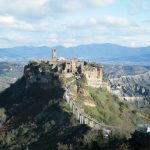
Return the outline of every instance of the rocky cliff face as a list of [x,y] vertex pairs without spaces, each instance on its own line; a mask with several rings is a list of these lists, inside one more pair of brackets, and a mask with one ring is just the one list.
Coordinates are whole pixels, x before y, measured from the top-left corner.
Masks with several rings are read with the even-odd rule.
[[150,70],[150,66],[146,66],[130,65],[104,65],[104,69],[105,75],[109,78],[118,78],[122,76],[135,75],[142,74],[148,72]]
[[[27,121],[29,116],[35,117],[37,113],[41,111],[45,105],[49,102],[50,99],[60,99],[63,97],[63,93],[64,91],[62,86],[62,82],[60,77],[57,73],[53,72],[51,72],[51,67],[46,64],[45,65],[41,65],[32,63],[29,63],[26,67],[25,65],[24,73],[23,77],[13,84],[7,89],[0,94],[0,109],[5,107],[6,113],[10,115],[15,116],[17,121],[21,119],[22,120]],[[0,115],[0,122],[5,119],[4,118],[5,112],[4,115]],[[20,109],[24,109],[27,111],[24,111],[20,112]],[[7,118],[12,118],[9,116],[7,116]]]
[[26,66],[24,70],[24,74],[26,81],[26,88],[28,88],[32,86],[33,85],[37,85],[41,87],[41,88],[45,90],[55,88],[59,88],[61,83],[60,83],[61,81],[59,79],[59,74],[56,73],[51,71],[51,66],[46,65],[44,66],[36,64],[34,64],[30,63],[30,64]]
[[144,97],[149,97],[150,95],[150,71],[142,74],[136,75],[123,76],[119,78],[111,78],[110,81],[111,87],[116,90],[116,89],[119,90],[122,96],[128,96],[126,97],[136,96],[141,97],[139,96]]

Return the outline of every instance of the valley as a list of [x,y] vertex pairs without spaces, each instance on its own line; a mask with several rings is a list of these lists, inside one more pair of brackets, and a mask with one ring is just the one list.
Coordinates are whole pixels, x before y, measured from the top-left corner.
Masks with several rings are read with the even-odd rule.
[[23,69],[24,65],[20,63],[14,63],[4,62],[0,62],[0,92],[1,92],[10,86],[10,84],[11,84],[15,83],[18,79],[22,77],[23,73]]

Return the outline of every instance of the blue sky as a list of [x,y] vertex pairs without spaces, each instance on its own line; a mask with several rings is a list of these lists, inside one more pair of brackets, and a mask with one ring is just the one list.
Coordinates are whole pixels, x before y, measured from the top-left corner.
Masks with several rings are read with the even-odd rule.
[[26,45],[27,46],[44,46],[42,45],[50,46],[59,45],[70,46],[74,46],[82,44],[99,43],[113,43],[123,45],[136,47],[141,46],[145,46],[150,45],[150,0],[0,0],[0,47],[10,47]]

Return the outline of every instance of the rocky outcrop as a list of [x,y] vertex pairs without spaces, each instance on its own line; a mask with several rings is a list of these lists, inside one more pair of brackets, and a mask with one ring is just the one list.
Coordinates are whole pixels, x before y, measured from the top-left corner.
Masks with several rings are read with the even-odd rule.
[[118,78],[122,76],[132,75],[136,75],[145,73],[149,71],[150,70],[150,66],[146,66],[132,65],[104,65],[104,69],[105,75],[109,78]]
[[150,71],[148,72],[147,72],[143,74],[136,75],[130,76],[123,76],[119,78],[111,78],[110,81],[111,88],[114,90],[116,90],[120,91],[120,95],[123,97],[146,97],[144,98],[150,97]]
[[78,85],[78,86],[75,84],[74,83],[71,87],[70,85],[70,94],[74,99],[78,99],[80,97],[81,100],[82,98],[83,103],[88,106],[95,107],[96,107],[96,104],[92,98],[87,87],[87,83],[86,83],[84,88]]
[[37,65],[35,65],[30,64],[26,66],[24,70],[24,74],[26,81],[26,88],[28,88],[32,86],[32,85],[36,85],[41,87],[41,88],[45,90],[55,88],[60,87],[61,81],[59,80],[60,78],[59,74],[58,74],[53,71],[52,73],[51,68],[51,67],[47,65],[43,66]]
[[84,72],[83,72],[86,77],[88,86],[96,87],[97,88],[102,87],[103,74],[102,67],[97,65],[98,64],[91,64],[91,66],[86,68]]

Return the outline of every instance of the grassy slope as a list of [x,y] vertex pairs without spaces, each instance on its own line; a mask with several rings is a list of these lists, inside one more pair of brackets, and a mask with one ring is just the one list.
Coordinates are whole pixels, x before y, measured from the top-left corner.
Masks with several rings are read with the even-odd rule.
[[[84,105],[83,101],[77,101],[80,103],[84,110],[84,112],[92,116],[98,120],[98,121],[103,122],[106,124],[125,128],[129,130],[133,128],[137,123],[141,123],[149,121],[148,120],[142,117],[140,111],[136,111],[130,106],[126,103],[121,102],[116,96],[111,94],[105,89],[100,88],[98,89],[90,87],[89,86],[89,91],[93,99],[96,103],[98,105],[94,108],[89,106]],[[81,94],[79,97],[81,98]]]

